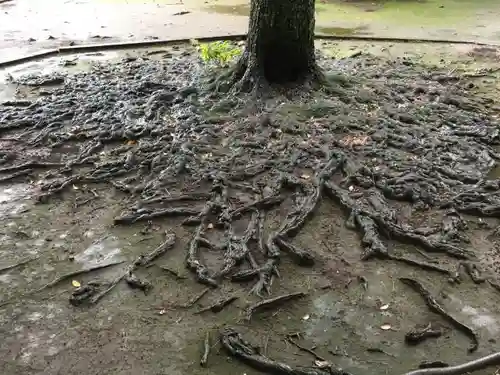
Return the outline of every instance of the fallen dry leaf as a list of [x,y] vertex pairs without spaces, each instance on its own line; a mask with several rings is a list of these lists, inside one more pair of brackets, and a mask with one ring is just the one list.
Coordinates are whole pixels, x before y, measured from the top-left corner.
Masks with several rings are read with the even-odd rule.
[[73,279],[72,284],[75,288],[77,288],[81,286],[81,283],[76,280],[74,280]]
[[324,369],[329,367],[330,365],[331,364],[327,361],[316,360],[314,363],[316,367],[321,368],[319,369]]

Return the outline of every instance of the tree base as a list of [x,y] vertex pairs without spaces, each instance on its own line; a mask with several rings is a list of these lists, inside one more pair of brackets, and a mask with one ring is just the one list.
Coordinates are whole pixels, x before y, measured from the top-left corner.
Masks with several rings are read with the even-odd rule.
[[[258,64],[257,59],[243,55],[236,64],[231,71],[231,76],[229,84],[231,93],[235,94],[244,93],[251,93],[260,95],[270,92],[271,86],[276,82],[269,81],[266,77],[265,68]],[[297,79],[290,81],[275,83],[281,87],[295,86],[299,86],[307,91],[309,89],[318,89],[326,83],[325,75],[317,65],[314,63],[299,75]]]
[[236,94],[239,93],[252,93],[261,94],[269,91],[269,83],[265,78],[265,74],[263,69],[257,63],[256,59],[245,56],[242,56],[233,69],[231,80],[231,92]]

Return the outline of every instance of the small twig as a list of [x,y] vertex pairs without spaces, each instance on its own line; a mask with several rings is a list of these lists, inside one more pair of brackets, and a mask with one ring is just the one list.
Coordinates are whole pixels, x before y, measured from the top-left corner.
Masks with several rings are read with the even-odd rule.
[[210,339],[209,332],[207,332],[205,336],[204,343],[204,349],[202,357],[200,361],[200,364],[202,367],[206,367],[210,350]]
[[300,350],[308,353],[312,355],[316,360],[325,361],[325,358],[319,355],[313,350],[302,346],[295,341],[294,341],[292,337],[295,336],[297,336],[297,334],[291,334],[293,335],[288,335],[287,338],[288,341],[295,346]]
[[488,280],[488,282],[493,288],[499,292],[500,292],[500,284],[494,281],[490,280]]
[[363,276],[358,276],[358,280],[361,284],[362,286],[365,291],[368,289],[368,283],[367,279]]
[[102,265],[99,265],[92,267],[87,268],[72,272],[69,273],[61,276],[46,284],[42,287],[36,290],[35,292],[39,292],[45,289],[50,288],[54,286],[63,281],[67,280],[76,276],[95,271],[97,270],[106,268],[123,263],[123,261],[118,261],[120,262],[114,262]]
[[43,168],[49,168],[62,167],[65,165],[60,163],[55,163],[41,162],[31,161],[33,162],[28,162],[18,165],[7,167],[2,168],[0,169],[0,173],[16,172],[21,171],[28,169]]
[[37,294],[46,289],[54,286],[66,280],[82,274],[88,273],[94,271],[102,269],[123,263],[123,261],[115,262],[83,269],[66,274],[61,276],[46,284],[40,288],[24,293],[12,299],[0,302],[0,307],[6,305],[15,301],[15,300],[35,294]]
[[299,292],[295,293],[292,293],[261,301],[249,307],[246,311],[245,315],[247,321],[250,321],[253,315],[254,314],[261,311],[275,308],[275,307],[284,303],[291,300],[301,298],[307,295],[303,292]]
[[157,267],[170,274],[175,278],[178,280],[183,280],[187,279],[187,277],[179,274],[178,272],[169,268],[165,266],[160,265],[156,265]]
[[257,201],[253,202],[241,207],[234,210],[230,212],[230,216],[233,220],[238,218],[245,213],[257,209],[270,208],[276,205],[280,204],[284,201],[286,197],[282,195],[274,196],[267,197]]
[[131,272],[133,271],[133,266],[129,266],[125,272],[121,275],[114,279],[109,286],[105,289],[99,292],[93,296],[89,299],[90,304],[95,304],[97,303],[106,295],[123,279]]
[[269,337],[269,335],[266,335],[266,336],[263,347],[263,354],[266,355],[267,355],[268,351]]
[[34,260],[38,259],[38,257],[34,257],[32,258],[26,259],[24,260],[6,267],[0,268],[0,274],[13,269],[19,267],[23,266],[33,261]]
[[74,208],[78,208],[85,205],[90,202],[96,199],[96,197],[92,197],[87,199],[86,199],[80,202],[75,202],[74,207]]
[[293,367],[285,363],[279,362],[265,356],[254,346],[244,340],[242,336],[234,330],[230,328],[226,328],[221,333],[220,339],[222,346],[227,352],[230,355],[245,363],[255,369],[269,374],[292,375],[315,375],[348,374],[346,372],[331,368],[327,370],[316,367]]
[[133,285],[139,287],[145,291],[152,286],[149,283],[141,281],[137,278],[133,276],[133,272],[140,266],[146,266],[173,246],[176,238],[174,234],[170,234],[166,233],[166,238],[165,242],[145,256],[141,255],[130,265],[126,269],[124,273],[113,280],[109,286],[109,287],[90,298],[90,303],[95,304],[119,284],[121,280],[126,279],[128,284],[132,286]]
[[369,347],[365,349],[367,350],[366,351],[370,353],[378,353],[388,355],[386,356],[396,357],[396,356],[390,353],[389,353],[382,349],[377,347]]
[[426,303],[430,310],[440,315],[452,323],[456,327],[463,332],[469,336],[472,341],[472,345],[468,351],[472,352],[476,351],[479,345],[478,338],[475,332],[471,328],[460,322],[454,318],[441,307],[438,303],[431,295],[429,291],[425,289],[421,283],[416,280],[408,278],[399,278],[400,281],[409,286],[418,293],[419,293]]
[[195,210],[187,208],[179,207],[172,207],[144,213],[132,213],[120,216],[114,219],[114,225],[123,224],[129,224],[134,223],[140,221],[145,221],[150,220],[156,218],[165,217],[169,217],[192,216],[198,214],[200,210]]
[[24,170],[18,171],[6,176],[0,178],[0,183],[8,182],[18,177],[30,175],[33,171],[33,169],[28,169]]
[[402,375],[461,375],[484,369],[488,367],[500,365],[500,352],[497,352],[459,365],[439,368],[430,368],[417,370],[409,372]]
[[231,296],[231,297],[223,299],[220,300],[211,305],[201,309],[195,312],[194,314],[200,314],[205,312],[210,311],[214,313],[217,313],[221,311],[227,306],[231,304],[239,298],[236,296]]
[[178,305],[178,307],[185,308],[187,308],[186,309],[191,307],[195,304],[210,290],[212,289],[210,287],[206,287],[202,292],[195,296],[185,303],[181,305]]
[[418,325],[410,331],[405,335],[405,342],[410,345],[415,345],[429,338],[435,338],[440,337],[443,333],[441,329],[437,329],[433,327],[431,323],[428,323],[426,326]]
[[470,277],[475,284],[480,284],[486,281],[486,278],[481,276],[481,273],[476,264],[471,262],[460,262],[457,267],[456,274],[455,272],[455,277],[458,281],[460,277],[460,271],[462,267],[464,268],[466,272]]

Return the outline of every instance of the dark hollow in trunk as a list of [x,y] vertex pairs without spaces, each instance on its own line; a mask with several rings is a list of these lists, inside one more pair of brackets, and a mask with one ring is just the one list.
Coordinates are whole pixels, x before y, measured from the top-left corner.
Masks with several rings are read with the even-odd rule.
[[315,0],[252,0],[246,50],[237,65],[235,78],[243,85],[251,83],[256,84],[259,80],[264,79],[268,82],[281,84],[289,82],[297,82],[314,76],[317,71],[314,52]]

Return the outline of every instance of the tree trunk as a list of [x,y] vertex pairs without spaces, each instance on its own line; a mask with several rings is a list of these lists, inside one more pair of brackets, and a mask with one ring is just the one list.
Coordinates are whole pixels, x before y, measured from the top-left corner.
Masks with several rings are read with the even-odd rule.
[[246,48],[236,67],[235,80],[239,81],[240,86],[253,87],[263,82],[276,83],[280,84],[292,82],[298,82],[316,77],[319,71],[316,65],[314,50],[315,0],[251,0],[251,6],[249,28]]

